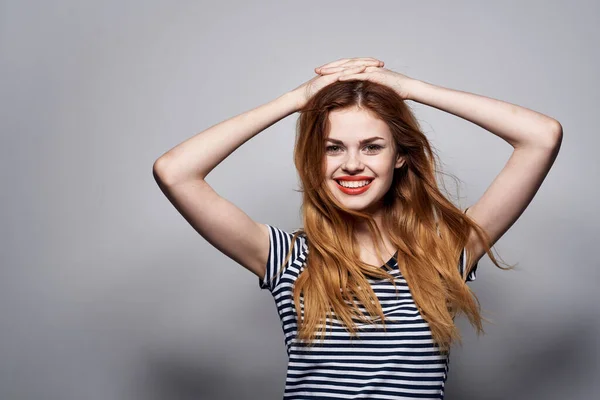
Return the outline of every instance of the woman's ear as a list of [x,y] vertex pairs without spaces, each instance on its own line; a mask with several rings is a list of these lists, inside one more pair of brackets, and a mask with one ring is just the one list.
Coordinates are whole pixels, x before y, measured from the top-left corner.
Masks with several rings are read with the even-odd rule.
[[399,168],[403,166],[405,162],[405,157],[398,154],[397,157],[395,165],[395,169]]

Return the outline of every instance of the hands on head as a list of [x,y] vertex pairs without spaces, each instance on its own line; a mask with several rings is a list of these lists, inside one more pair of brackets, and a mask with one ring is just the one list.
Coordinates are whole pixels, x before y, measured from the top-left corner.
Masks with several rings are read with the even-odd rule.
[[386,85],[392,88],[404,99],[410,99],[410,84],[416,80],[399,73],[383,68],[384,62],[375,58],[367,57],[359,57],[357,58],[344,58],[323,65],[314,69],[318,75],[295,89],[299,96],[298,104],[301,109],[311,97],[322,88],[336,81],[355,80],[367,80]]

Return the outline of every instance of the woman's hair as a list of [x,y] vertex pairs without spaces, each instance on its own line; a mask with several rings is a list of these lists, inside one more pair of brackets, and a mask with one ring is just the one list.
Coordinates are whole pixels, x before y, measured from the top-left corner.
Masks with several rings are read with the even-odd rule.
[[[462,344],[460,334],[454,323],[455,315],[463,311],[479,334],[483,332],[479,300],[465,282],[470,271],[459,272],[459,258],[471,232],[475,232],[494,264],[503,269],[493,256],[486,232],[442,194],[436,181],[437,157],[409,107],[392,88],[369,81],[356,80],[331,83],[315,94],[300,111],[297,127],[294,160],[301,183],[303,228],[294,232],[293,243],[299,234],[306,238],[309,250],[306,266],[295,282],[293,296],[298,322],[298,340],[312,342],[319,324],[322,340],[326,333],[326,316],[339,317],[352,335],[356,335],[355,322],[373,322],[359,310],[355,300],[359,300],[371,317],[380,317],[385,331],[385,318],[380,304],[367,279],[368,275],[390,280],[398,293],[393,276],[379,268],[363,263],[359,257],[359,246],[354,235],[357,220],[367,222],[374,243],[380,243],[383,239],[374,220],[369,214],[348,209],[338,202],[329,189],[325,172],[325,139],[330,128],[328,116],[331,111],[359,107],[385,122],[391,132],[394,150],[405,158],[404,165],[394,170],[392,185],[383,198],[383,228],[398,251],[396,261],[422,316],[429,324],[434,341],[442,352],[448,352],[454,339]],[[293,250],[293,245],[279,271],[287,264]],[[303,310],[299,302],[302,294],[304,303]],[[468,253],[467,266],[472,263]],[[378,257],[383,258],[376,245]]]

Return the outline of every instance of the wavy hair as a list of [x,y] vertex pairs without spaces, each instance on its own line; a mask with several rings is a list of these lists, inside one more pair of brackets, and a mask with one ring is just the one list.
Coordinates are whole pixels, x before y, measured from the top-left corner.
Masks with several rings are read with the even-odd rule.
[[[484,230],[443,195],[436,180],[437,157],[408,105],[392,88],[369,81],[356,80],[332,83],[315,94],[301,110],[296,126],[294,160],[301,183],[303,228],[295,231],[292,243],[300,234],[305,237],[310,250],[304,269],[295,282],[293,296],[298,324],[298,341],[313,342],[319,325],[321,340],[326,336],[326,321],[328,316],[340,318],[351,335],[356,335],[356,321],[370,323],[374,321],[363,314],[356,304],[356,299],[364,306],[370,317],[379,317],[385,330],[385,316],[378,300],[366,277],[388,278],[398,292],[393,276],[384,270],[362,262],[359,257],[359,246],[354,236],[356,221],[366,221],[374,243],[379,243],[383,238],[374,220],[368,213],[348,209],[336,200],[326,184],[325,167],[325,141],[330,125],[328,116],[332,110],[356,107],[367,110],[386,123],[393,137],[394,150],[405,158],[404,164],[395,170],[391,186],[383,199],[383,227],[397,251],[396,260],[420,313],[430,326],[432,337],[442,353],[448,352],[454,340],[462,344],[460,333],[454,323],[455,316],[462,311],[479,334],[484,333],[481,314],[479,300],[465,282],[470,270],[465,270],[462,277],[458,267],[460,255],[471,233],[475,232],[493,263],[502,269],[491,252],[490,238]],[[287,264],[293,250],[292,245],[280,270]],[[471,266],[472,258],[467,254],[466,265]],[[301,294],[304,302],[303,315],[300,300]],[[378,258],[383,259],[377,246]]]

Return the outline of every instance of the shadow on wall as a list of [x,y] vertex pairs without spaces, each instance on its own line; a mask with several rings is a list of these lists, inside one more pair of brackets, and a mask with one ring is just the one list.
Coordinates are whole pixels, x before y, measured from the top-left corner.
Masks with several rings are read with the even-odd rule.
[[[556,321],[549,327],[541,331],[535,317],[531,315],[522,315],[523,320],[514,322],[514,332],[510,339],[495,345],[503,345],[513,357],[502,365],[497,365],[498,370],[494,372],[491,366],[485,382],[468,383],[468,378],[458,379],[453,389],[447,392],[448,397],[466,400],[484,399],[489,400],[527,400],[544,398],[548,400],[561,399],[577,400],[590,399],[589,395],[580,391],[590,387],[590,383],[598,378],[591,375],[597,367],[598,339],[599,333],[596,319],[588,317],[596,314],[595,310],[585,315],[581,311],[571,316],[566,316]],[[490,366],[494,365],[494,360],[490,360]]]
[[243,376],[239,374],[239,369],[234,372],[225,365],[214,359],[206,360],[199,357],[197,353],[193,356],[184,356],[174,353],[166,353],[159,356],[155,355],[147,358],[143,367],[144,374],[137,383],[136,398],[151,400],[218,400],[267,399],[277,399],[283,397],[284,383],[273,385],[273,378],[266,373],[262,375]]

